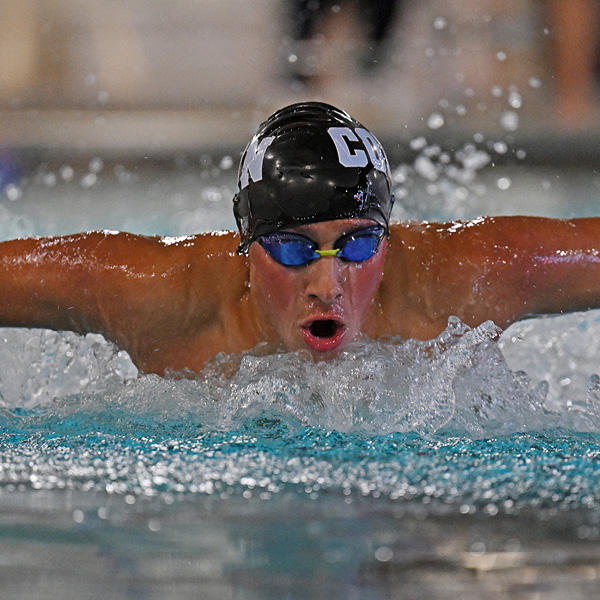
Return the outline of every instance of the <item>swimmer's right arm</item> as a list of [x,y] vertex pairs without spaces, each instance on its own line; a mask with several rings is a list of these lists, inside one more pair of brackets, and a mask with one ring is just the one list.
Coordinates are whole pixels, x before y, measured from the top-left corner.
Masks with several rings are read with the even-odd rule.
[[235,239],[200,236],[168,241],[159,238],[108,232],[94,232],[61,237],[12,240],[0,244],[0,326],[39,327],[83,333],[99,332],[129,352],[138,363],[144,363],[144,357],[179,339],[199,332],[217,319],[221,301],[220,294],[227,292],[209,284],[223,277],[223,259],[235,249]]
[[85,253],[100,241],[92,236],[83,235],[60,238],[36,238],[12,240],[0,244],[0,326],[38,327],[70,330],[82,333],[98,330],[99,325],[94,318],[89,282],[93,267]]

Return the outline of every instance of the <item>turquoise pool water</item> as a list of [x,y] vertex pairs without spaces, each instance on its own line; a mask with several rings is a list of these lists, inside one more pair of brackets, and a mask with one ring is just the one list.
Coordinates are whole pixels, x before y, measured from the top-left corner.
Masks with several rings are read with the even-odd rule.
[[[127,357],[98,336],[19,330],[0,330],[0,569],[4,598],[329,598],[596,598],[600,563],[600,398],[597,312],[519,323],[495,341],[498,331],[490,322],[471,330],[453,319],[440,339],[424,343],[412,341],[359,342],[334,363],[313,365],[292,354],[264,355],[259,350],[240,357],[220,357],[193,381],[140,375]],[[88,187],[39,175],[23,186],[21,198],[3,204],[6,236],[107,227],[179,235],[203,221],[213,227],[230,227],[228,173],[198,181],[191,171],[163,177],[131,174],[132,184],[119,169]],[[593,213],[596,179],[577,172],[572,184],[590,192],[579,207],[571,207],[544,175],[529,171],[509,175],[519,194],[529,189],[530,213],[540,213],[542,189],[555,215]],[[511,212],[511,197],[502,210],[491,211],[501,198],[488,181],[489,194],[476,197],[432,196],[438,213]]]

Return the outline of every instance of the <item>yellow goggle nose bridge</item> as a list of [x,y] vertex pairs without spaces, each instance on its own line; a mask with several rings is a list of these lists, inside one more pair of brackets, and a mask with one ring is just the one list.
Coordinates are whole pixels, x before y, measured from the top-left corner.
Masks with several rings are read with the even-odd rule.
[[337,248],[338,249],[326,250],[315,250],[315,252],[320,256],[318,257],[329,256],[335,256],[339,253],[341,249]]

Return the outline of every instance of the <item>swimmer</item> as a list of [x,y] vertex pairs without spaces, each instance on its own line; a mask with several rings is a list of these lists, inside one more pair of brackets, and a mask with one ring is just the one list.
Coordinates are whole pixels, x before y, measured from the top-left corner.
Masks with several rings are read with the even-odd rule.
[[381,144],[370,131],[341,110],[325,104],[308,102],[285,107],[262,124],[242,156],[233,208],[240,232],[205,233],[178,239],[141,236],[114,232],[94,232],[61,237],[11,240],[0,244],[0,325],[100,333],[126,351],[142,372],[162,374],[187,370],[197,373],[216,353],[239,353],[263,342],[319,360],[336,356],[351,342],[363,336],[374,339],[392,335],[430,340],[444,330],[451,315],[474,327],[489,318],[502,328],[527,315],[567,312],[600,307],[600,218],[564,220],[518,216],[482,218],[467,222],[389,222],[394,199],[389,164]]

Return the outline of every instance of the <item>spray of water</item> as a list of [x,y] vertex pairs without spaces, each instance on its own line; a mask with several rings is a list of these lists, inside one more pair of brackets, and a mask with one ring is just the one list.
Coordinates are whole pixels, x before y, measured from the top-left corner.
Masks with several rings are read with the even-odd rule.
[[[526,373],[510,370],[497,341],[501,332],[491,321],[472,329],[454,317],[439,338],[426,342],[396,339],[357,341],[332,362],[314,362],[297,353],[278,352],[265,355],[263,347],[239,356],[217,356],[203,372],[191,378],[162,378],[150,375],[140,376],[127,357],[98,336],[77,337],[71,334],[16,332],[9,341],[5,336],[4,369],[0,369],[0,391],[7,415],[24,408],[32,409],[30,418],[38,419],[41,414],[64,418],[77,414],[80,426],[96,428],[100,422],[116,424],[125,412],[131,416],[131,428],[164,428],[195,434],[201,431],[238,429],[250,420],[271,416],[282,421],[290,431],[309,426],[344,432],[364,432],[369,434],[416,433],[424,437],[440,434],[453,434],[479,438],[562,427],[575,431],[600,431],[600,378],[591,376],[586,396],[557,405],[547,403],[548,382],[531,380]],[[24,376],[11,367],[25,355],[33,366]]]

